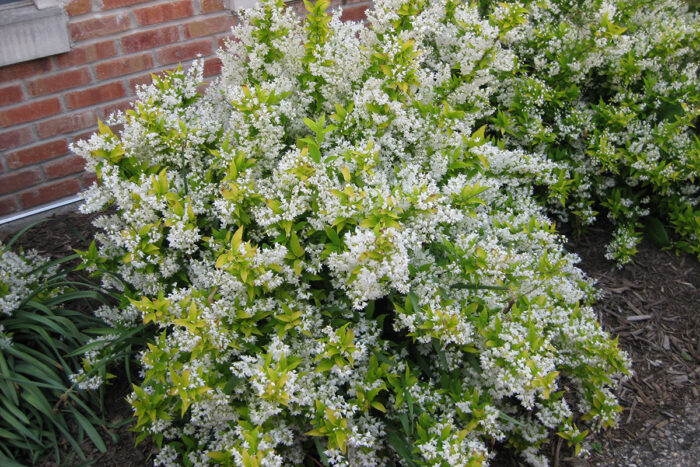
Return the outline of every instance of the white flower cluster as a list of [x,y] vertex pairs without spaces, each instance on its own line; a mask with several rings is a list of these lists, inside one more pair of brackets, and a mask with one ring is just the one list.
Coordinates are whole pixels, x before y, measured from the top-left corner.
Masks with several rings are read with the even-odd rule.
[[[659,219],[678,235],[676,246],[700,256],[697,239],[700,228],[696,217],[700,211],[700,197],[689,197],[684,194],[695,187],[699,169],[697,138],[694,126],[700,113],[700,16],[688,11],[687,1],[588,0],[579,2],[521,0],[498,7],[494,18],[510,26],[505,38],[520,67],[515,73],[503,73],[498,89],[494,93],[498,102],[491,123],[494,129],[500,131],[507,146],[540,152],[563,165],[571,175],[568,183],[556,185],[549,199],[552,210],[566,220],[572,213],[583,227],[595,221],[598,210],[602,209],[617,230],[605,256],[622,264],[631,261],[636,251],[633,240],[642,237],[642,219],[650,215]],[[526,10],[530,13],[514,22],[508,19],[513,12]]]
[[[42,267],[48,263],[49,259],[41,256],[34,250],[17,253],[0,244],[0,314],[10,316],[21,304],[25,300],[37,291],[41,293],[41,287],[45,280],[56,273],[58,266]],[[57,294],[61,290],[43,290],[43,298]]]
[[5,329],[3,325],[0,325],[0,348],[3,348],[3,350],[10,347],[12,344],[12,337],[6,333],[5,334]]
[[[531,462],[540,463],[537,453],[552,429],[575,438],[578,434],[567,400],[576,400],[594,428],[615,423],[618,408],[611,389],[628,368],[627,358],[600,328],[591,309],[592,289],[534,196],[536,190],[566,190],[572,168],[540,147],[506,147],[486,134],[488,118],[499,119],[492,101],[519,99],[537,108],[550,98],[544,82],[533,79],[528,88],[505,89],[500,77],[521,68],[514,52],[527,31],[520,26],[518,4],[501,5],[487,18],[473,4],[449,0],[378,0],[368,28],[326,16],[327,1],[308,6],[309,15],[303,23],[280,2],[268,1],[245,13],[222,57],[223,73],[203,97],[196,94],[202,67],[169,73],[141,91],[132,109],[113,118],[123,129],[118,136],[102,124],[100,133],[74,147],[97,173],[100,182],[85,193],[84,213],[114,206],[115,212],[96,221],[102,232],[83,258],[88,268],[103,272],[106,285],[120,284],[131,305],[124,309],[102,308],[99,315],[120,326],[140,318],[160,329],[141,357],[143,381],[130,396],[139,429],[164,443],[157,463],[286,465],[302,463],[311,452],[334,465],[386,465],[399,461],[421,465],[473,465],[489,462],[491,439],[507,440]],[[552,136],[535,121],[533,140]],[[577,391],[564,399],[562,377]],[[551,68],[543,57],[537,67]]]

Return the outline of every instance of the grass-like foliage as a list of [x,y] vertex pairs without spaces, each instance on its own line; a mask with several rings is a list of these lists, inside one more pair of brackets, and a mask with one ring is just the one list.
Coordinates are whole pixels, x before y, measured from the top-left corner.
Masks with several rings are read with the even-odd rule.
[[[32,251],[14,251],[10,249],[17,236],[6,245],[0,245],[0,464],[7,467],[38,463],[48,459],[71,463],[86,458],[83,448],[86,442],[92,442],[102,453],[107,449],[100,429],[108,424],[102,417],[103,391],[85,391],[88,377],[91,386],[96,388],[110,375],[107,370],[110,363],[130,356],[133,337],[140,329],[125,329],[121,335],[90,313],[74,309],[75,304],[109,303],[105,292],[95,285],[70,278],[63,263],[77,259],[77,254],[56,260],[49,260]],[[70,450],[65,449],[64,442],[70,444]],[[93,356],[84,358],[86,352]],[[70,452],[67,458],[61,455]]]
[[[539,451],[554,432],[580,451],[587,431],[614,424],[620,409],[612,392],[630,366],[625,356],[599,326],[591,309],[594,290],[565,249],[546,210],[588,222],[604,206],[612,220],[633,237],[647,207],[668,215],[688,249],[698,231],[683,213],[696,210],[697,139],[687,130],[697,111],[697,81],[692,66],[697,26],[669,2],[536,2],[378,1],[366,27],[326,15],[327,0],[308,5],[304,21],[273,0],[245,13],[221,56],[224,72],[203,97],[197,93],[202,67],[167,73],[139,91],[134,107],[110,121],[121,126],[119,135],[100,123],[100,133],[75,147],[101,181],[85,193],[85,213],[114,208],[95,223],[103,230],[83,256],[85,267],[101,275],[105,285],[122,287],[130,306],[101,310],[99,316],[120,327],[152,322],[159,330],[141,356],[143,379],[130,396],[142,438],[151,436],[161,448],[157,461],[161,465],[296,465],[314,461],[332,465],[480,465],[492,458],[494,444],[509,446],[534,465],[546,462]],[[618,235],[611,250],[623,262],[634,246]],[[670,21],[662,27],[652,23],[655,13]]]

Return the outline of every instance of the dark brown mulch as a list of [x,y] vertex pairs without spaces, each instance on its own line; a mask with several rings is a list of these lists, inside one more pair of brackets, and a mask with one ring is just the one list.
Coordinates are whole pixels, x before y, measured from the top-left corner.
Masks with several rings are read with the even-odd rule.
[[[618,395],[623,409],[620,427],[597,435],[592,439],[593,453],[588,462],[571,458],[569,449],[559,441],[552,442],[550,460],[553,465],[622,465],[618,453],[631,444],[654,451],[656,446],[649,444],[657,433],[663,438],[663,430],[670,423],[683,422],[686,408],[698,400],[700,384],[700,264],[696,258],[659,249],[643,242],[633,263],[620,270],[612,263],[604,259],[604,247],[609,238],[609,229],[603,226],[592,228],[585,236],[569,241],[567,248],[582,257],[581,268],[597,282],[605,297],[594,306],[604,328],[619,338],[621,347],[628,352],[633,362],[634,375],[621,386]],[[93,231],[89,217],[73,213],[62,215],[33,229],[17,243],[25,248],[35,248],[45,255],[60,257],[76,249],[85,249],[90,241],[80,240],[76,231],[89,240]],[[90,457],[103,466],[144,466],[153,452],[152,446],[145,444],[134,449],[134,435],[125,427],[118,430],[119,442],[111,444],[107,453],[91,452]],[[124,398],[130,389],[123,385],[113,388],[108,397],[108,419],[113,422],[131,417],[131,412]],[[495,465],[519,465],[519,461],[498,456]],[[0,233],[0,240],[6,241],[9,235]]]
[[[53,258],[60,258],[73,253],[74,249],[84,250],[88,247],[95,229],[90,222],[99,214],[89,215],[84,215],[77,212],[71,212],[66,214],[56,215],[42,220],[36,225],[23,234],[14,245],[26,249],[35,249],[45,256]],[[5,244],[13,237],[15,232],[7,230],[0,232],[0,242]]]
[[[641,244],[634,262],[620,270],[604,259],[604,247],[609,238],[606,228],[596,228],[584,237],[569,243],[568,247],[582,258],[581,268],[591,277],[598,281],[598,287],[606,295],[594,306],[606,331],[619,337],[620,346],[627,351],[633,362],[634,375],[621,385],[618,395],[623,409],[620,427],[597,435],[593,443],[599,452],[595,452],[590,461],[595,465],[609,465],[618,463],[616,456],[621,448],[634,444],[637,449],[658,450],[659,444],[650,441],[656,434],[664,438],[663,430],[669,423],[682,422],[686,416],[686,409],[699,400],[700,365],[700,264],[694,256],[661,250],[645,242]],[[686,422],[695,425],[699,422],[694,419]]]
[[69,466],[90,465],[102,467],[144,467],[153,464],[153,459],[157,452],[155,446],[147,440],[135,446],[137,434],[131,431],[133,414],[130,406],[125,397],[132,391],[123,378],[119,378],[120,382],[114,383],[108,389],[105,399],[105,415],[108,425],[100,427],[100,432],[108,450],[103,454],[92,444],[88,441],[83,442],[81,446],[86,455],[87,461],[83,461],[76,455],[68,444],[62,445],[63,457],[60,464],[50,460],[43,463],[37,467],[50,467]]

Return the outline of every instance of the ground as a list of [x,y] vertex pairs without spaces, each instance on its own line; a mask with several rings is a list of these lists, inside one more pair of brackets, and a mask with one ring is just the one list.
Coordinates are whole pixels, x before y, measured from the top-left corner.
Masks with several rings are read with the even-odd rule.
[[[587,462],[571,457],[571,451],[562,440],[552,442],[549,454],[551,465],[558,466],[696,466],[700,457],[700,262],[692,256],[662,250],[643,242],[633,264],[620,269],[604,258],[604,246],[609,239],[609,227],[601,225],[590,229],[586,234],[571,240],[565,247],[581,257],[580,267],[597,282],[603,297],[594,305],[602,325],[608,332],[619,337],[621,347],[628,352],[633,362],[634,375],[621,385],[618,395],[623,409],[619,427],[596,435],[591,440],[591,457]],[[93,230],[88,216],[73,213],[54,218],[30,230],[18,243],[25,248],[35,248],[45,255],[59,257],[86,246]],[[129,431],[127,426],[111,430],[118,438],[118,442],[108,443],[109,450],[103,454],[87,448],[96,464],[102,466],[137,467],[148,465],[155,448],[147,442],[134,448],[135,435]],[[124,399],[129,387],[122,381],[113,386],[107,396],[107,419],[112,425],[129,418],[132,412]],[[518,466],[519,462],[502,452],[493,465]],[[10,234],[0,232],[0,240],[6,241]]]

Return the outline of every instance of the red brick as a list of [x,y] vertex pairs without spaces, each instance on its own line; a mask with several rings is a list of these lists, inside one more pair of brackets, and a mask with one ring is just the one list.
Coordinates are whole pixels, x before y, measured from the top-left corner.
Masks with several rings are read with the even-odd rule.
[[127,30],[130,26],[130,21],[126,13],[108,16],[91,18],[83,21],[71,23],[68,25],[71,36],[74,41],[80,41],[111,34]]
[[226,34],[228,35],[224,35],[217,38],[217,47],[226,50],[228,49],[228,42],[232,40],[238,42],[238,39],[234,37],[230,34]]
[[97,78],[102,80],[112,78],[118,76],[126,75],[153,68],[153,59],[150,53],[149,53],[117,59],[106,62],[100,63],[95,66],[95,71]]
[[366,5],[348,6],[344,7],[341,18],[342,21],[356,21],[360,22],[366,20],[366,13],[369,8],[369,5],[365,4]]
[[144,25],[150,25],[193,16],[193,10],[191,0],[181,0],[179,1],[162,3],[157,5],[136,9],[134,13],[139,24]]
[[119,102],[111,103],[102,107],[99,113],[102,120],[105,120],[112,114],[119,111],[124,111],[131,108],[132,99],[127,99]]
[[208,13],[223,10],[224,8],[224,0],[200,0],[200,8],[202,13]]
[[81,86],[87,84],[92,80],[87,68],[82,68],[40,78],[27,82],[27,88],[31,96],[38,96],[53,93],[63,90]]
[[29,144],[33,139],[32,133],[30,128],[27,126],[22,128],[14,130],[0,132],[0,150],[5,150]]
[[3,106],[16,103],[22,101],[24,96],[21,88],[18,84],[14,86],[11,86],[0,88],[0,106]]
[[151,1],[149,0],[103,0],[103,9],[106,10],[110,9],[119,8],[136,4]]
[[159,64],[164,65],[190,60],[195,58],[199,55],[206,56],[212,53],[212,40],[200,40],[168,47],[158,51],[156,55]]
[[0,194],[5,194],[20,190],[35,185],[41,181],[41,177],[40,173],[36,168],[31,170],[26,170],[18,172],[11,172],[5,175],[0,176]]
[[213,76],[217,75],[221,73],[222,65],[221,61],[218,57],[214,57],[208,59],[204,61],[204,66],[203,75],[206,77]]
[[198,94],[203,95],[204,95],[210,84],[211,84],[212,80],[205,80],[204,82],[198,85],[196,89]]
[[153,81],[151,73],[133,78],[129,79],[129,86],[132,92],[136,91],[137,86],[142,85],[150,85]]
[[51,62],[46,58],[39,59],[1,67],[0,68],[0,82],[5,82],[19,79],[23,79],[40,74],[46,73],[51,70]]
[[287,6],[292,9],[293,9],[296,15],[301,18],[305,17],[307,12],[303,3],[304,2],[289,2],[291,3]]
[[60,112],[60,104],[58,98],[54,97],[49,99],[39,101],[35,101],[22,105],[0,111],[0,126],[5,127],[36,120],[56,114]]
[[12,152],[6,155],[6,160],[7,164],[10,169],[16,169],[64,155],[68,153],[68,146],[65,139],[61,139],[45,143],[28,148]]
[[125,96],[125,91],[121,82],[115,82],[103,85],[80,91],[73,92],[66,95],[65,98],[68,108],[75,109],[113,100],[120,98]]
[[131,53],[153,48],[173,43],[179,41],[179,35],[178,26],[170,26],[158,29],[132,34],[121,39],[122,49],[123,53]]
[[14,196],[8,196],[0,198],[0,215],[6,215],[17,211],[18,207],[16,199]]
[[71,0],[64,8],[69,16],[76,16],[84,14],[90,12],[92,8],[91,5],[91,0]]
[[189,39],[212,35],[212,34],[230,30],[235,23],[234,18],[227,14],[191,22],[184,25],[183,26],[185,38]]
[[[92,135],[96,133],[96,128],[91,128],[90,130],[83,132],[82,132],[71,137],[71,142],[75,144],[76,143],[80,141],[87,140],[89,140]],[[96,119],[95,122],[96,124]]]
[[69,179],[49,184],[45,184],[30,191],[20,193],[19,197],[23,208],[28,208],[42,204],[75,194],[80,191],[80,185],[77,179]]
[[54,161],[52,161],[43,165],[45,176],[46,174],[47,179],[54,179],[77,173],[82,172],[85,166],[85,161],[82,157],[75,155],[70,155],[72,156],[63,157]]
[[97,182],[97,178],[95,174],[93,173],[87,173],[85,174],[84,174],[80,177],[83,188],[85,189]]
[[90,63],[112,57],[116,55],[116,48],[113,40],[109,40],[75,48],[64,54],[60,54],[55,57],[56,63],[59,68],[75,67],[86,63]]
[[37,124],[37,132],[39,137],[43,139],[62,134],[71,133],[80,130],[96,126],[97,120],[94,110],[87,110],[82,112],[76,113],[69,115],[65,115],[43,122]]

